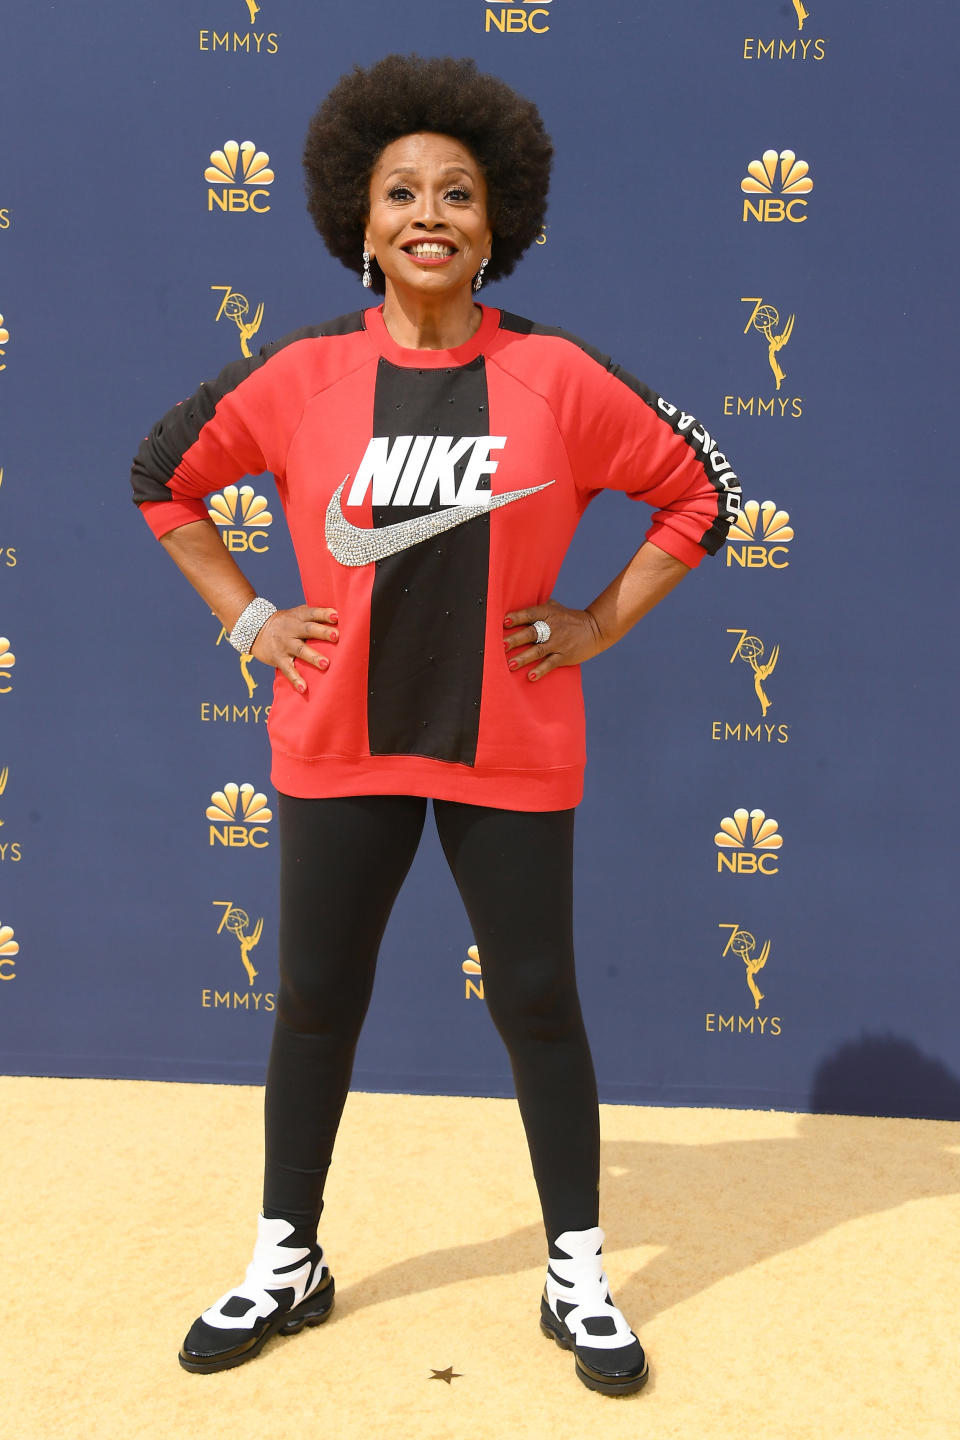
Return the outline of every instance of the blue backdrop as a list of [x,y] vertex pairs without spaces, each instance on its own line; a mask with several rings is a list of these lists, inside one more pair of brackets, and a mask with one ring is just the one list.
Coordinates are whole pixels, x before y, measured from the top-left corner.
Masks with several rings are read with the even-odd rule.
[[[102,0],[96,7],[37,1],[5,15],[0,261],[0,1069],[13,1073],[252,1081],[262,1078],[275,992],[275,819],[244,819],[245,784],[273,811],[264,723],[272,676],[254,662],[245,675],[214,620],[175,572],[126,497],[130,457],[154,419],[242,350],[363,304],[359,283],[326,255],[305,212],[298,156],[309,114],[343,70],[393,51],[469,55],[538,101],[557,147],[556,174],[543,242],[485,299],[580,334],[706,422],[736,465],[748,503],[742,531],[624,643],[586,668],[590,764],[578,825],[578,958],[604,1099],[960,1115],[951,796],[956,669],[948,660],[954,521],[951,320],[957,204],[945,143],[953,110],[953,71],[930,62],[958,36],[955,5],[782,0],[444,1],[422,7],[306,0]],[[434,838],[427,836],[389,928],[354,1083],[370,1089],[509,1094],[509,1071],[467,956],[472,938]],[[259,589],[286,605],[302,599],[270,476],[215,502],[225,538]],[[639,511],[610,496],[586,516],[557,591],[569,604],[585,604],[630,555],[645,527]],[[226,142],[250,140],[265,157],[244,169]]]

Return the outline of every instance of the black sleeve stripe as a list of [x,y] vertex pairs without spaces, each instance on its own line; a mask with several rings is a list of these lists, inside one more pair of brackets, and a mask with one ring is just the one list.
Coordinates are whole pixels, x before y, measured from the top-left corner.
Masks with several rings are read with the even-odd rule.
[[172,499],[168,484],[184,456],[198,438],[204,426],[212,419],[221,400],[283,349],[302,340],[350,334],[364,328],[363,311],[340,316],[320,326],[304,327],[262,347],[255,358],[238,360],[227,365],[213,381],[203,383],[191,397],[167,413],[153,428],[141,445],[132,467],[133,501],[138,505],[151,501],[168,501]]
[[732,522],[740,513],[741,488],[735,472],[704,426],[692,416],[672,405],[610,358],[580,338],[559,328],[544,326],[507,312],[502,312],[500,328],[514,333],[542,335],[563,340],[573,344],[639,396],[661,419],[693,449],[710,483],[717,494],[718,514],[699,542],[708,554],[715,554],[722,545]]

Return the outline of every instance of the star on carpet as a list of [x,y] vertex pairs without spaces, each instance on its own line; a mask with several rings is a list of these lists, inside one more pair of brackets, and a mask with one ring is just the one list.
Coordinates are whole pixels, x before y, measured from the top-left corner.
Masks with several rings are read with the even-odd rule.
[[443,1380],[449,1385],[453,1378],[462,1378],[461,1372],[454,1372],[452,1365],[443,1370],[432,1369],[430,1379]]

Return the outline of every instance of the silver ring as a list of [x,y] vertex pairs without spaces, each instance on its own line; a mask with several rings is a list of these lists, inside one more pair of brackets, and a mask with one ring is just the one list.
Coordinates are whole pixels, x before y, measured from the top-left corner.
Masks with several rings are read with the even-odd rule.
[[536,633],[536,644],[545,644],[551,639],[551,627],[545,620],[539,619],[533,622],[533,627]]

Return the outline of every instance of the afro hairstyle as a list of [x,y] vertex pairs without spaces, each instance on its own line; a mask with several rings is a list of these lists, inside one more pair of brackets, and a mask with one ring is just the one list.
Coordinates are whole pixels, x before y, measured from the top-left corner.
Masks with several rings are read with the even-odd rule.
[[[330,253],[358,275],[362,274],[363,231],[369,211],[369,181],[381,152],[393,141],[411,133],[429,132],[450,135],[471,150],[485,176],[493,241],[492,256],[484,278],[492,281],[510,273],[524,252],[541,232],[545,214],[553,148],[535,104],[492,75],[481,73],[472,59],[428,58],[393,54],[365,69],[358,66],[339,80],[315,114],[308,129],[303,156],[309,212]],[[372,266],[372,290],[384,294],[384,276],[375,262]]]

